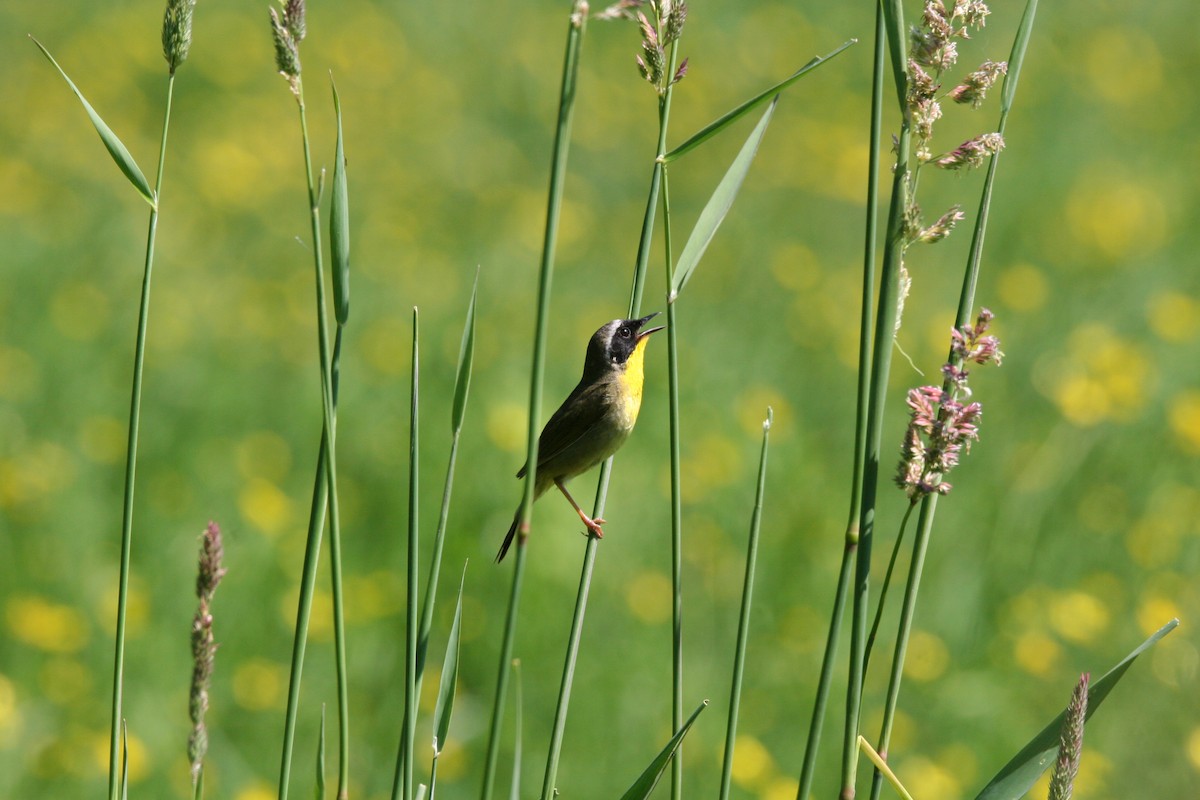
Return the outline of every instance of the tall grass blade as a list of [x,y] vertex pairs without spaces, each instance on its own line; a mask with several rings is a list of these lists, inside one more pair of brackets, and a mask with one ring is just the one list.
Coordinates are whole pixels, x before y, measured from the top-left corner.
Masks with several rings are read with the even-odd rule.
[[454,389],[451,423],[452,433],[457,434],[462,427],[471,378],[475,345],[475,327],[476,303],[479,275],[478,268],[473,286],[459,352]]
[[672,278],[667,301],[673,303],[688,281],[716,232],[730,209],[747,174],[773,114],[779,97],[775,97],[737,155],[702,211],[681,253]]
[[[997,773],[974,800],[1018,800],[1025,795],[1057,755],[1063,720],[1067,712],[1060,713]],[[1098,680],[1091,684],[1088,694],[1087,716],[1089,720],[1096,709],[1137,658],[1178,626],[1178,619],[1172,619],[1152,635]]]
[[650,796],[675,753],[700,713],[707,707],[708,701],[704,700],[695,710],[679,731],[672,737],[663,749],[630,787],[622,796],[620,800],[644,800]]
[[752,514],[745,569],[744,584],[737,637],[724,755],[719,797],[723,800],[729,797],[738,718],[751,611],[765,483],[769,435],[773,417],[773,411],[768,407],[767,416],[763,424],[763,435],[754,508]]
[[[454,616],[447,644],[446,656],[444,660],[434,715],[434,752],[439,756],[446,742],[453,709],[458,673],[459,644],[462,612],[462,600],[465,581],[466,564],[465,563]],[[431,780],[430,792],[433,793],[434,787]]]
[[897,100],[902,115],[906,114],[907,92],[907,59],[905,51],[908,40],[904,19],[903,5],[901,0],[880,0],[887,32],[887,39],[892,71],[896,86]]
[[324,800],[326,788],[326,770],[325,766],[326,756],[326,710],[324,704],[322,704],[317,752],[315,762],[315,789],[314,794],[315,800]]
[[349,229],[348,190],[343,140],[342,114],[338,92],[331,76],[331,84],[336,122],[336,139],[329,230],[335,315],[338,325],[345,325],[348,319],[349,309],[350,246]]
[[848,519],[843,540],[842,557],[826,641],[797,789],[797,800],[806,800],[810,795],[819,751],[850,579],[859,539],[863,473],[865,468],[865,448],[869,403],[873,306],[875,287],[878,222],[878,198],[882,128],[882,104],[886,39],[882,6],[876,2],[867,184],[865,202],[865,222],[863,268],[860,299],[859,358],[857,373],[854,452]]
[[661,157],[661,162],[670,162],[689,152],[753,110],[777,95],[808,73],[858,42],[857,39],[851,39],[826,55],[815,57],[790,76],[752,98],[710,123],[683,143]]
[[29,37],[59,73],[82,104],[104,145],[121,171],[153,209],[157,207],[156,197],[146,178],[127,148],[109,127],[86,99],[82,93],[44,46],[35,37]]
[[[397,775],[401,799],[408,800],[413,797],[413,781],[414,749],[417,693],[416,656],[418,628],[417,611],[418,504],[419,466],[418,453],[419,431],[419,343],[418,310],[414,306],[411,380],[409,490],[409,509],[407,539],[407,606],[405,664],[405,715],[398,762],[401,774]],[[397,796],[394,784],[393,797]]]
[[522,495],[512,587],[506,616],[486,755],[481,797],[488,800],[492,794],[499,757],[500,734],[513,650],[517,614],[527,551],[526,542],[535,486],[541,400],[552,278],[577,88],[580,58],[588,13],[586,0],[575,0],[570,14],[564,55],[556,130],[553,148],[545,225],[540,267],[538,296],[530,387],[526,462],[529,466]]
[[1011,107],[1014,97],[1032,29],[1038,4],[1037,0],[1028,0],[1014,42],[1008,63],[1008,70],[1002,86],[1001,97],[1001,114],[1006,116]]

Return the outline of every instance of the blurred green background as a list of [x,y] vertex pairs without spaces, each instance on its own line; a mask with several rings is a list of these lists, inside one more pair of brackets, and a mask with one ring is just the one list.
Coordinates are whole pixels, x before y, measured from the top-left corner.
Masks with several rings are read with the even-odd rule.
[[[891,758],[921,800],[969,796],[1064,704],[1081,670],[1103,671],[1174,615],[1183,625],[1136,665],[1089,726],[1077,798],[1190,797],[1200,778],[1200,699],[1197,691],[1200,541],[1200,272],[1196,271],[1198,18],[1193,3],[1042,3],[1000,166],[978,302],[994,309],[1007,360],[972,380],[985,412],[980,443],[951,478],[957,489],[940,505]],[[432,536],[448,445],[449,392],[472,275],[481,267],[477,354],[423,709],[430,712],[459,569],[468,558],[459,700],[438,783],[449,798],[477,796],[511,565],[490,563],[520,493],[535,290],[552,128],[568,2],[426,3],[312,2],[302,51],[316,161],[332,164],[332,112],[325,77],[332,69],[342,95],[351,191],[354,273],[342,381],[339,445],[351,673],[353,797],[386,797],[400,729],[410,308],[422,313],[422,526]],[[185,748],[196,538],[209,518],[223,526],[228,574],[214,602],[218,657],[210,711],[209,796],[251,800],[273,796],[303,539],[321,420],[308,237],[296,106],[274,67],[265,3],[200,0],[190,60],[179,70],[160,224],[142,420],[126,686],[134,795],[189,797]],[[786,94],[745,188],[678,306],[684,467],[685,704],[712,701],[686,744],[686,797],[716,790],[760,423],[769,403],[776,413],[734,796],[792,799],[836,575],[850,478],[872,4],[695,1],[682,44],[692,70],[676,93],[671,142],[852,36],[863,41]],[[0,9],[0,796],[95,796],[104,786],[126,414],[147,208],[114,168],[74,97],[24,34],[44,42],[149,173],[155,161],[166,75],[159,42],[162,2],[5,2]],[[650,344],[642,424],[617,460],[558,783],[568,797],[616,797],[670,735],[670,576],[665,340]],[[577,380],[586,336],[625,309],[654,143],[656,99],[634,70],[635,26],[591,23],[587,35],[554,292],[545,399],[547,414]],[[525,695],[525,794],[539,786],[583,546],[570,508],[555,498],[538,505],[517,639]],[[969,236],[910,252],[914,284],[896,362],[886,452],[899,448],[905,387],[932,381],[944,354]],[[335,704],[327,576],[312,627],[293,790],[307,795],[321,703]],[[671,170],[679,242],[748,129],[745,124]],[[1007,54],[1023,3],[996,2],[987,28],[961,49],[960,71]],[[921,201],[931,215],[958,201],[973,213],[981,177],[925,173]],[[995,98],[978,112],[949,108],[935,139],[942,150],[996,125]],[[836,687],[816,794],[834,796],[842,682]],[[879,544],[886,553],[905,500],[885,490]],[[656,249],[644,308],[663,309],[663,269]],[[871,675],[865,729],[876,731],[884,681]],[[898,126],[888,98],[885,135]]]

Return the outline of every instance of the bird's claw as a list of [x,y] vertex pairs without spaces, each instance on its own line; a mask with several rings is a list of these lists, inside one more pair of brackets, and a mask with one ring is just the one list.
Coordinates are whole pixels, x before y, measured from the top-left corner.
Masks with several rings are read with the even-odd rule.
[[581,533],[585,536],[589,536],[589,532],[595,535],[597,539],[603,538],[603,532],[601,526],[606,523],[606,520],[599,518],[590,519],[583,516],[583,521],[588,530]]

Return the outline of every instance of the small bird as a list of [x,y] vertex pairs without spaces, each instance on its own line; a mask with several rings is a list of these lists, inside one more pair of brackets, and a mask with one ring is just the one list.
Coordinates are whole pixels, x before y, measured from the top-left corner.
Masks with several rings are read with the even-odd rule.
[[[557,486],[590,531],[601,539],[604,519],[590,519],[567,490],[565,483],[570,479],[589,470],[615,453],[630,435],[637,419],[642,399],[644,350],[649,336],[663,327],[645,328],[646,323],[656,316],[656,312],[640,319],[616,319],[599,328],[588,342],[582,379],[542,429],[539,439],[534,501],[538,499],[552,486]],[[521,524],[521,510],[519,506],[496,558],[498,564],[507,553]],[[518,479],[526,476],[527,464],[517,472]]]

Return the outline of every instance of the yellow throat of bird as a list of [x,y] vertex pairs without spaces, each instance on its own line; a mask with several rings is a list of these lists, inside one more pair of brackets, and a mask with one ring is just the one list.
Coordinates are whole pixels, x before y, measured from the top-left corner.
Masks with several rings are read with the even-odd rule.
[[644,375],[644,353],[649,337],[638,340],[634,350],[627,360],[621,380],[623,387],[623,396],[625,416],[630,426],[636,421],[640,408],[642,398]]

